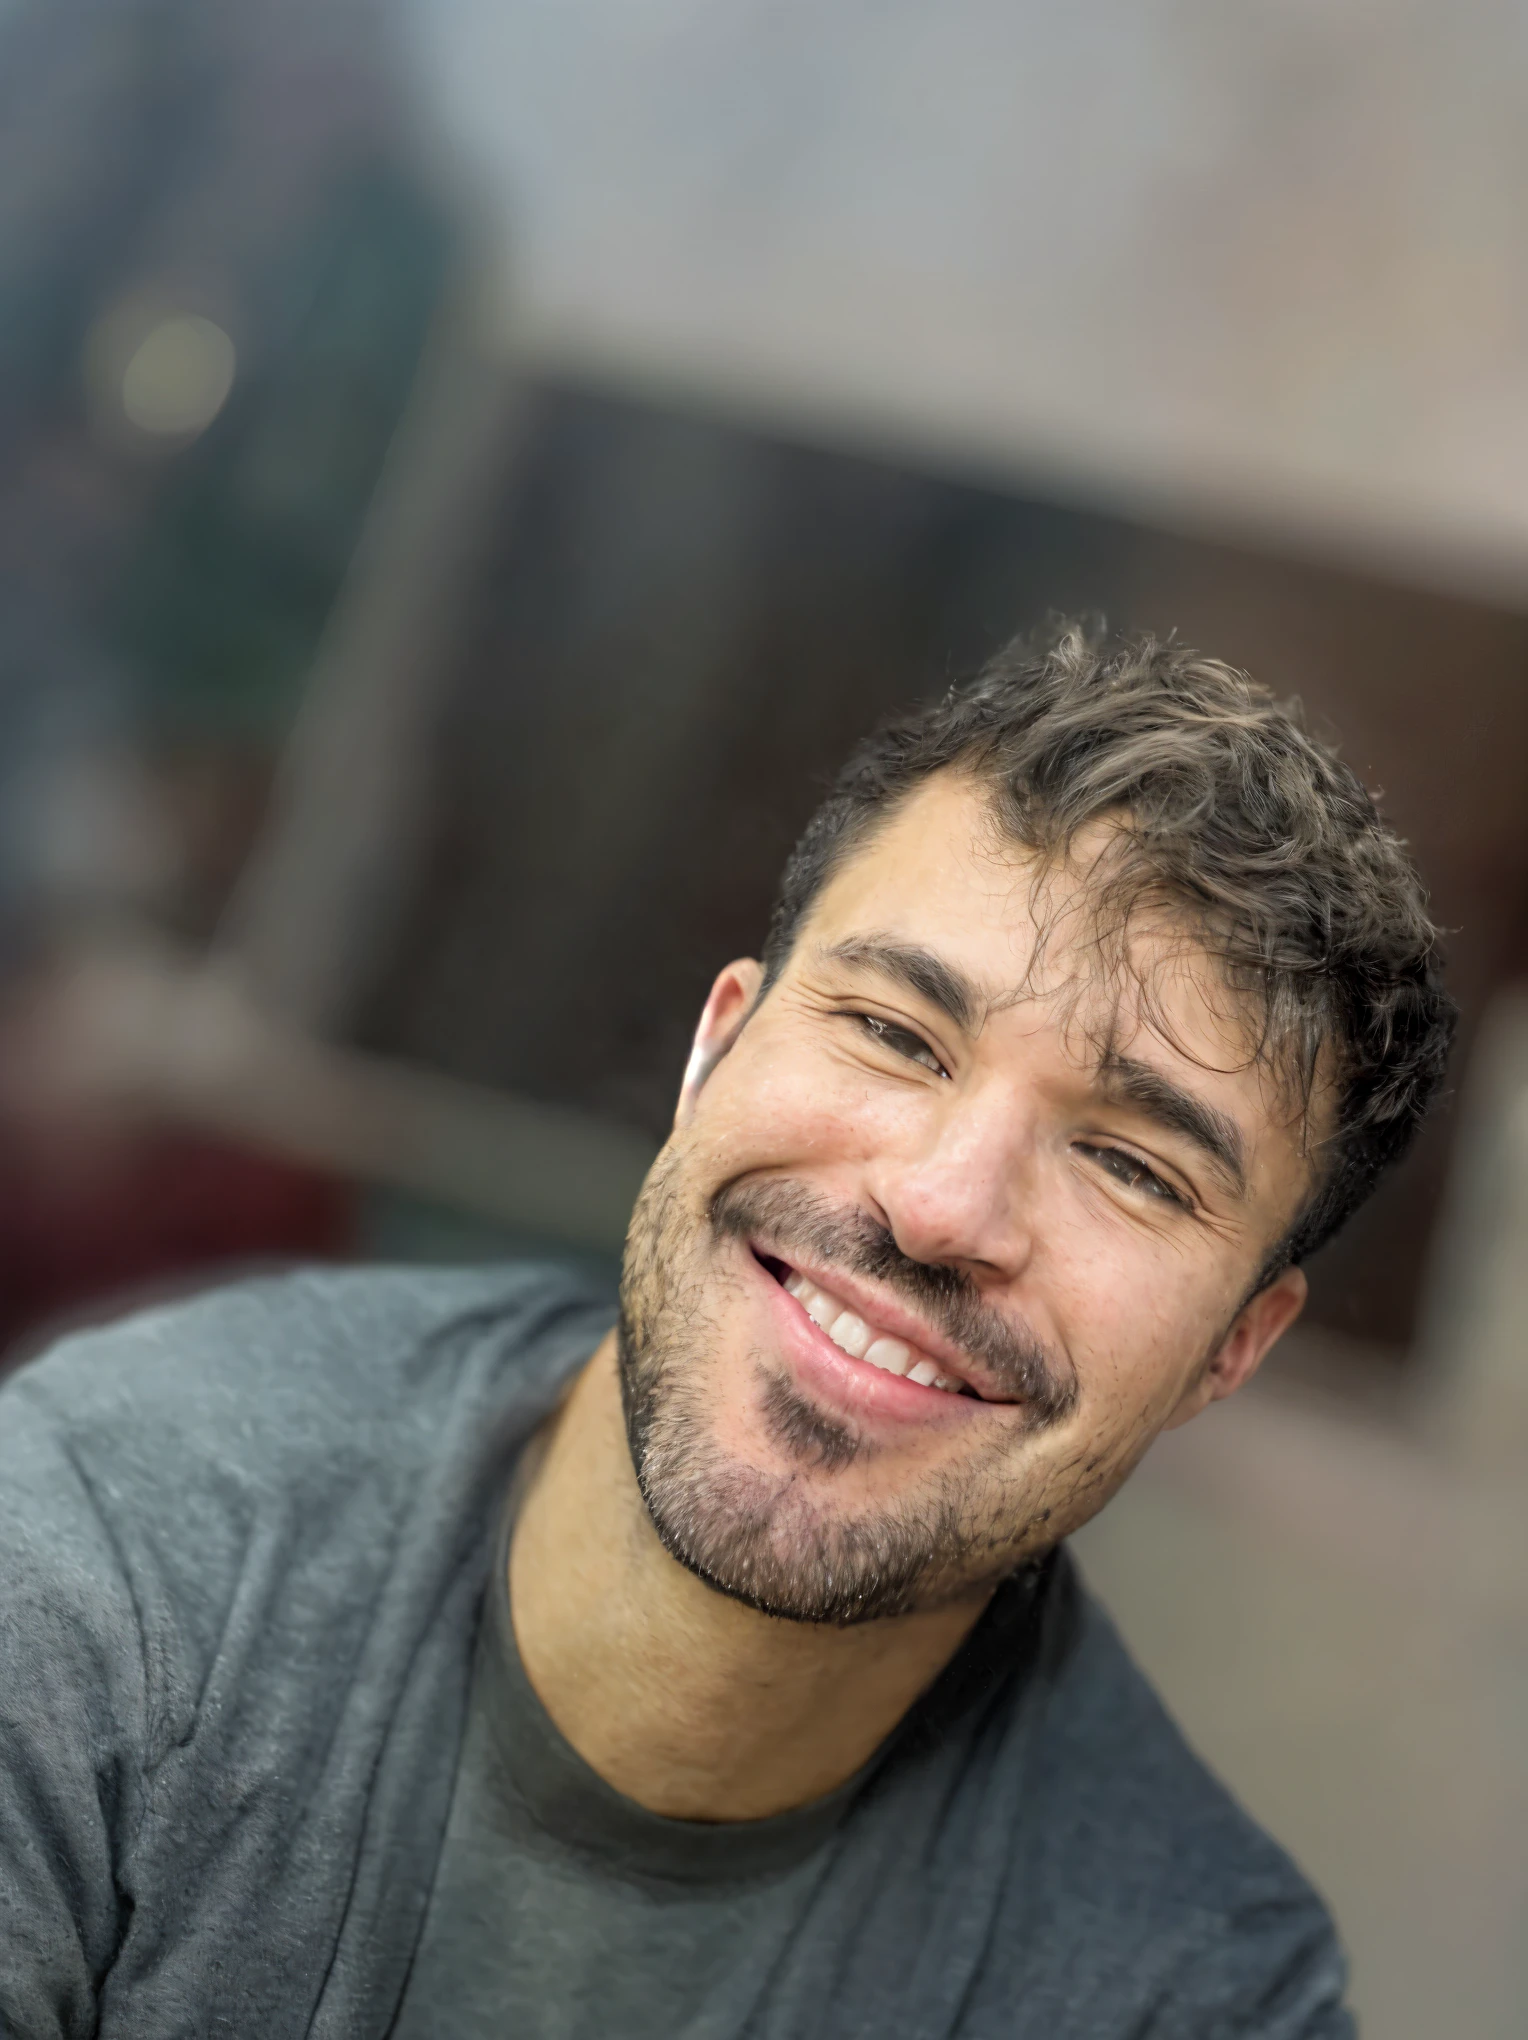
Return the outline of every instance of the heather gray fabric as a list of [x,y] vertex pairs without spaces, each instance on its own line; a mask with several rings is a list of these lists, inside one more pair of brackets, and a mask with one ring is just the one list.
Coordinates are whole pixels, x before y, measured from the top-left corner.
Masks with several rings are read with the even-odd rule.
[[451,1815],[422,1936],[392,2040],[468,2040],[534,2032],[542,2040],[671,2040],[690,2031],[741,2032],[760,1984],[811,1907],[827,1841],[863,1783],[864,1773],[815,1805],[768,1821],[709,1825],[664,1819],[623,1798],[587,1767],[553,1725],[525,1676],[509,1615],[506,1536],[489,1586]]
[[[204,2036],[378,2040],[392,2028],[420,1937],[452,1798],[498,1511],[517,1452],[610,1320],[610,1303],[562,1274],[514,1267],[481,1273],[370,1272],[257,1282],[72,1340],[0,1389],[0,2033],[26,2040],[204,2040]],[[1031,1591],[1011,1589],[826,1827],[761,1875],[799,1881],[688,2010],[687,2035],[864,2040],[1348,2040],[1340,1961],[1326,1914],[1297,1873],[1188,1753],[1063,1556]],[[707,1976],[701,1910],[653,1915],[653,1961]],[[604,2032],[634,2035],[644,1977],[605,1969]],[[610,1852],[588,1865],[588,1933],[600,1931],[599,1890],[635,1867]],[[559,2032],[530,2006],[501,2032]],[[588,1857],[575,1790],[558,1817]],[[595,1941],[566,1955],[599,1971]],[[704,1903],[707,1878],[677,1881]]]

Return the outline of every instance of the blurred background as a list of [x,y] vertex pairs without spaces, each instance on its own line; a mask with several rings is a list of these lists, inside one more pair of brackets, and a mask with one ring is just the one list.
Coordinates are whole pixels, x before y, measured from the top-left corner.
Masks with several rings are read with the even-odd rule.
[[1370,2040],[1504,2040],[1528,2030],[1528,996],[1528,28],[1507,0],[1278,0],[1247,10],[1197,0],[693,5],[693,0],[0,0],[0,1366],[129,1298],[313,1257],[469,1258],[530,1248],[612,1266],[633,1192],[664,1130],[694,1017],[717,965],[758,947],[778,864],[848,746],[884,709],[970,671],[1007,636],[1059,609],[1172,632],[1305,699],[1412,841],[1445,924],[1464,1021],[1453,1091],[1413,1158],[1311,1270],[1312,1310],[1252,1392],[1169,1438],[1079,1543],[1085,1567],[1195,1741],[1327,1890],[1347,1936]]

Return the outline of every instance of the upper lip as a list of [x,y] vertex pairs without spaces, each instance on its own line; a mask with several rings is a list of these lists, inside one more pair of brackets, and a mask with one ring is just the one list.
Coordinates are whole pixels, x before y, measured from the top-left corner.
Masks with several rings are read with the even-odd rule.
[[761,1239],[749,1243],[757,1259],[779,1262],[844,1302],[876,1332],[886,1334],[920,1350],[940,1365],[942,1371],[963,1381],[985,1402],[1010,1402],[1016,1399],[1003,1393],[957,1344],[944,1337],[914,1312],[845,1271],[813,1262]]

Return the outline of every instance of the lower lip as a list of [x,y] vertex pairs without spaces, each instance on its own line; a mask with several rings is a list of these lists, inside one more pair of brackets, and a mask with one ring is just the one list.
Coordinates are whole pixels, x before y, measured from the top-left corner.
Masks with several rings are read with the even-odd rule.
[[856,1417],[901,1425],[959,1424],[971,1421],[984,1406],[976,1398],[915,1383],[844,1353],[808,1315],[798,1302],[750,1253],[749,1258],[766,1293],[764,1299],[773,1312],[778,1348],[795,1378],[820,1402]]

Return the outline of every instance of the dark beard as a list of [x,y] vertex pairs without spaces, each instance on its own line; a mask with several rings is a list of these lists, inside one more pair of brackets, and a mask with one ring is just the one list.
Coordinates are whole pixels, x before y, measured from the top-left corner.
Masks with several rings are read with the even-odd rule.
[[[782,1619],[846,1626],[971,1598],[991,1588],[1031,1553],[1041,1518],[1006,1488],[1000,1474],[1014,1436],[999,1437],[961,1476],[856,1517],[826,1511],[800,1474],[775,1475],[722,1454],[705,1400],[703,1363],[717,1336],[709,1308],[725,1280],[716,1251],[729,1238],[763,1238],[782,1249],[810,1246],[815,1262],[849,1268],[898,1288],[965,1350],[980,1355],[995,1380],[1026,1403],[1027,1428],[1036,1430],[1070,1411],[1076,1384],[1038,1346],[1017,1337],[958,1271],[912,1262],[864,1212],[839,1209],[799,1184],[776,1180],[726,1185],[699,1223],[684,1210],[677,1157],[664,1156],[650,1176],[634,1214],[623,1277],[619,1353],[627,1434],[637,1481],[658,1535],[672,1556],[719,1591]],[[787,1462],[831,1478],[863,1450],[860,1434],[804,1399],[789,1380],[757,1359],[762,1381],[760,1417]],[[972,1492],[994,1496],[984,1513],[971,1511]]]

